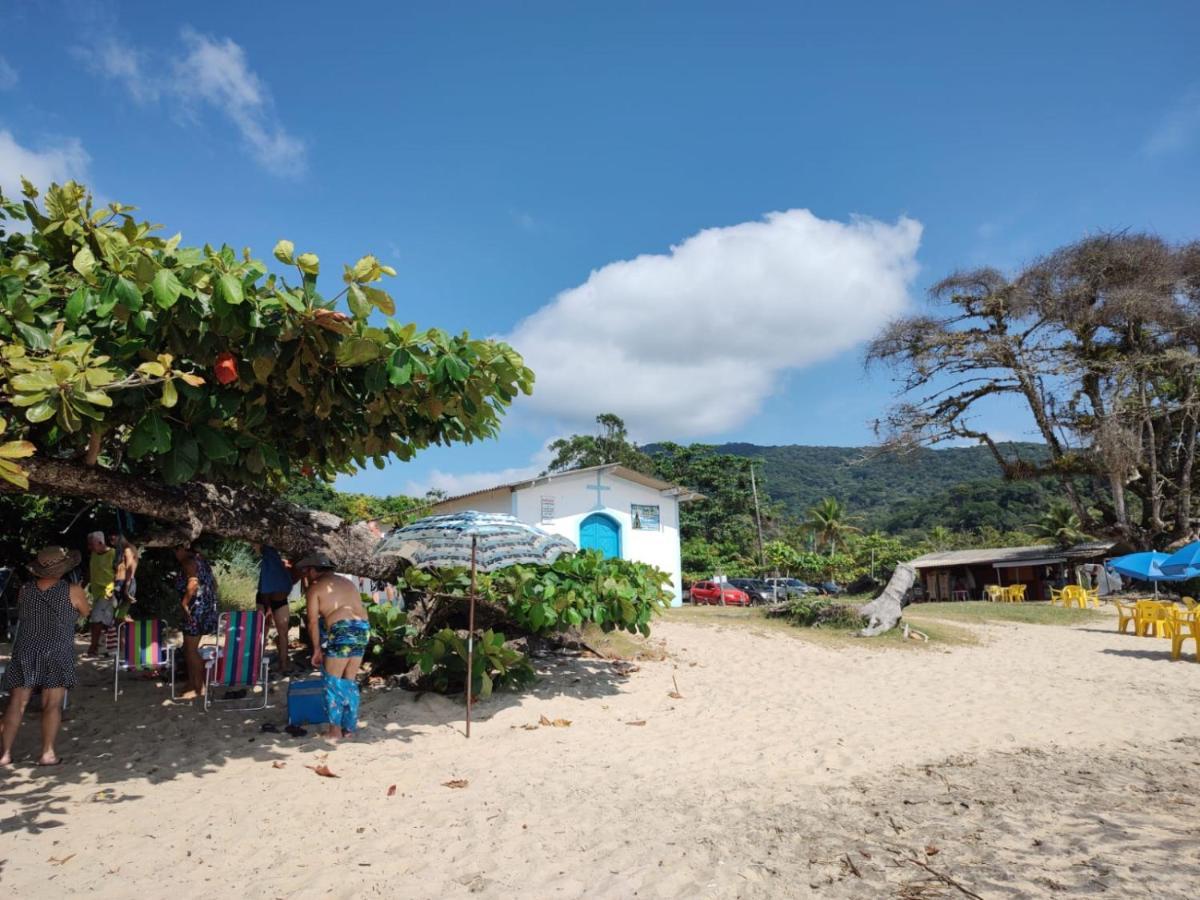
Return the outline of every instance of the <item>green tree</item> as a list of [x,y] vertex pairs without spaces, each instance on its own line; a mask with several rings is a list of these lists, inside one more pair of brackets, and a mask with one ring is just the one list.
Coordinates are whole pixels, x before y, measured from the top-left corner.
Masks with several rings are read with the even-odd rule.
[[1084,532],[1080,517],[1068,503],[1060,502],[1051,505],[1038,521],[1027,526],[1040,543],[1054,543],[1064,548],[1073,546],[1089,539],[1089,535]]
[[828,553],[833,554],[848,535],[858,533],[861,529],[851,523],[852,518],[842,503],[831,497],[826,497],[810,509],[804,526],[814,534],[819,545],[828,548]]
[[[382,467],[390,456],[407,459],[424,446],[493,437],[511,400],[532,388],[533,376],[511,346],[394,321],[394,302],[379,282],[394,271],[369,254],[343,269],[340,289],[328,298],[318,290],[319,257],[281,240],[273,256],[287,274],[274,273],[246,249],[183,246],[180,236],[159,237],[159,226],[135,219],[132,208],[115,202],[97,210],[85,188],[73,182],[50,187],[40,207],[36,190],[26,182],[22,204],[0,195],[0,418],[7,419],[0,477],[37,493],[107,499],[129,510],[175,525],[171,540],[204,532],[267,543],[292,552],[321,546],[347,571],[377,572],[385,564],[372,558],[369,531],[288,504],[277,496],[298,476],[330,481],[370,463]],[[10,220],[28,220],[28,232],[9,228]]]
[[595,417],[600,430],[597,435],[578,434],[555,440],[549,447],[555,454],[546,472],[559,472],[608,464],[619,464],[643,473],[652,474],[654,467],[649,457],[629,438],[624,421],[613,413],[605,413]]

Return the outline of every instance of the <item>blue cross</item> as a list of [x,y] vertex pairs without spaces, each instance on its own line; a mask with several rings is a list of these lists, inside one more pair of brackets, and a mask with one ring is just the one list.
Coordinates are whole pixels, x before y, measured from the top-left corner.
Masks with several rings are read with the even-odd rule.
[[598,470],[596,473],[596,483],[593,485],[587,485],[586,489],[596,491],[596,503],[593,510],[603,510],[605,506],[602,501],[602,491],[606,491],[611,490],[610,486],[602,486],[601,479],[602,472]]

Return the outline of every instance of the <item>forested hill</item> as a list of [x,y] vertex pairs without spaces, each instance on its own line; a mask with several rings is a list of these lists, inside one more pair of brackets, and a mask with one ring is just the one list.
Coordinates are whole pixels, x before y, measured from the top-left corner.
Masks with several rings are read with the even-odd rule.
[[[864,527],[895,533],[925,531],[938,524],[954,530],[973,531],[988,525],[1004,530],[1017,530],[1036,520],[1058,493],[1053,481],[1010,483],[1003,479],[993,458],[986,447],[925,449],[902,455],[875,455],[870,448],[806,446],[801,445],[771,446],[734,443],[716,447],[716,452],[762,458],[763,490],[793,515],[802,516],[820,499],[831,495],[844,503],[852,514],[862,515]],[[1007,456],[1015,451],[1032,460],[1041,459],[1045,452],[1041,444],[1003,444]]]

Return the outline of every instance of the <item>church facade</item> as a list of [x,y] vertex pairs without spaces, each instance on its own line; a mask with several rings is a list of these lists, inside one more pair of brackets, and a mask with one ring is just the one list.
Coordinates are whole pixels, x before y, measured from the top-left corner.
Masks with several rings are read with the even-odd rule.
[[696,493],[620,465],[610,464],[548,475],[478,491],[444,500],[431,507],[432,515],[470,510],[511,514],[522,521],[568,538],[582,549],[596,549],[607,556],[645,562],[667,572],[672,578],[675,606],[680,605],[682,596],[679,518],[679,504],[701,498]]

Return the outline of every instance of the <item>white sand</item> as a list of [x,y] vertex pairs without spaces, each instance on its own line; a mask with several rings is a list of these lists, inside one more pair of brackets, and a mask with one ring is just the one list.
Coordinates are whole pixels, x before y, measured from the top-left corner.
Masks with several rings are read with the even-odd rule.
[[[909,853],[983,897],[1109,892],[1109,896],[1195,897],[1199,877],[1200,663],[1168,661],[1166,641],[1118,635],[1107,621],[1081,626],[988,626],[983,646],[913,652],[892,648],[825,649],[793,636],[670,621],[657,628],[672,657],[623,678],[600,660],[555,663],[531,692],[482,703],[471,741],[461,736],[461,706],[441,697],[378,690],[365,701],[361,739],[332,751],[322,741],[259,733],[260,722],[282,720],[282,708],[256,714],[212,713],[162,703],[165,687],[134,681],[115,707],[104,671],[86,669],[60,744],[66,766],[44,771],[28,766],[38,723],[30,715],[18,743],[19,765],[0,777],[0,889],[20,898],[59,895],[196,897],[206,892],[245,897],[568,897],[967,896],[902,857]],[[570,727],[523,729],[542,717],[571,719]],[[324,763],[341,777],[323,779],[307,767]],[[452,778],[469,781],[463,790],[444,787]],[[672,699],[674,674],[683,698]]]

